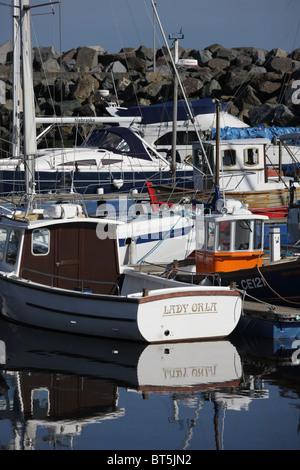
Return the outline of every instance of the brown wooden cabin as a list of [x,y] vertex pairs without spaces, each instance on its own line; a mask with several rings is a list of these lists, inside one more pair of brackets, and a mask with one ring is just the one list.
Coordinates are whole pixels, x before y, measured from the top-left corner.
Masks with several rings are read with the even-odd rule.
[[[31,225],[25,231],[23,249],[20,266],[20,277],[44,284],[66,289],[105,294],[119,294],[116,285],[121,279],[118,259],[117,242],[114,225],[108,229],[106,238],[100,239],[96,234],[97,222],[85,221],[59,221],[59,223],[37,226]],[[39,247],[38,236],[43,236],[47,244]]]

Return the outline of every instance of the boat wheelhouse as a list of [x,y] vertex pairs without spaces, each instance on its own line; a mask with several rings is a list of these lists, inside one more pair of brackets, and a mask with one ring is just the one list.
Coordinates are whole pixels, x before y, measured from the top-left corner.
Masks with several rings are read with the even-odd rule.
[[197,216],[196,221],[196,271],[202,273],[210,273],[235,271],[262,265],[263,248],[264,238],[264,222],[269,218],[266,216],[252,214],[244,204],[237,200],[230,199],[226,201],[219,199],[216,204],[216,211],[201,216]]
[[[279,159],[276,163],[271,161],[267,154],[267,149],[271,143],[270,139],[260,138],[246,139],[223,140],[219,141],[219,146],[216,141],[203,142],[203,148],[197,144],[194,144],[193,152],[194,174],[194,186],[198,193],[197,198],[202,200],[213,192],[215,184],[215,174],[218,173],[220,190],[228,198],[238,199],[247,204],[251,210],[262,209],[275,209],[275,213],[281,207],[287,212],[290,196],[290,184],[291,178],[283,175]],[[300,198],[300,191],[299,182],[294,182],[296,195]]]

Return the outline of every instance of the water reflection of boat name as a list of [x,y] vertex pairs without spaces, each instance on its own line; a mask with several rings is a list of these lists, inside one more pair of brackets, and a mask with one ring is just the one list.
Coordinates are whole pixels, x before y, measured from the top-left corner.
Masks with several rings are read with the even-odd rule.
[[[217,302],[205,302],[201,303],[195,303],[191,305],[191,309],[192,313],[200,313],[217,312]],[[164,306],[164,310],[163,314],[165,315],[176,314],[181,314],[190,313],[186,310],[188,310],[189,304],[176,304],[174,305]]]
[[243,279],[241,282],[241,287],[246,290],[248,289],[252,289],[264,287],[267,285],[261,277],[254,277],[256,278]]
[[184,367],[180,367],[169,369],[165,369],[163,370],[165,379],[173,379],[193,377],[193,378],[198,377],[212,377],[216,375],[216,365],[212,365],[214,366],[196,366],[188,368]]

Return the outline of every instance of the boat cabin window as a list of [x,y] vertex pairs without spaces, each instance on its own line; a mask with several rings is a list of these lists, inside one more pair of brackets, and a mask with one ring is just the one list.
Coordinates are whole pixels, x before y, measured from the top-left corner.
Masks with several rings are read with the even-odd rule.
[[206,144],[205,149],[206,157],[204,154],[202,150],[202,148],[196,148],[194,152],[194,164],[197,168],[201,169],[206,175],[208,172],[208,161],[212,171],[214,167],[213,154],[214,150],[212,146],[211,145],[207,145]]
[[50,249],[50,232],[48,229],[44,228],[39,228],[41,229],[37,229],[33,230],[32,235],[32,254],[35,255],[46,255],[49,253]]
[[9,264],[15,264],[17,257],[20,240],[20,233],[18,230],[12,229],[10,233],[8,243],[6,257],[6,262]]
[[262,221],[261,220],[257,220],[255,221],[254,222],[254,247],[253,245],[254,250],[261,250],[263,247],[263,231],[264,225]]
[[121,152],[129,152],[130,148],[127,142],[120,136],[113,133],[107,133],[105,142],[101,142],[99,146],[99,148],[103,148],[107,150],[117,150]]
[[49,415],[50,403],[50,399],[49,390],[45,388],[37,388],[39,389],[34,389],[32,390],[31,399],[31,411],[33,419],[48,419]]
[[100,129],[98,130],[94,130],[88,137],[86,141],[82,146],[88,147],[101,148],[108,150],[117,150],[123,152],[130,152],[130,146],[123,137],[115,133],[108,131],[104,129]]
[[245,250],[249,250],[250,244],[250,236],[252,232],[251,226],[249,220],[238,220],[235,225],[236,225],[235,236],[235,243],[234,250],[238,251]]
[[207,250],[214,250],[215,240],[215,223],[213,222],[208,222],[207,227],[207,235],[206,246]]
[[217,247],[218,251],[226,251],[230,250],[230,230],[231,226],[230,222],[226,221],[219,223],[219,231],[218,242]]
[[195,165],[197,168],[201,168],[203,164],[203,154],[201,149],[199,148],[197,148],[194,153],[194,161]]
[[258,164],[259,160],[259,153],[258,148],[246,148],[248,149],[244,149],[244,164],[246,165],[250,165],[250,166]]
[[[245,220],[213,222],[208,222],[205,224],[206,236],[206,249],[209,251],[223,252],[234,251],[262,250],[263,246],[264,225],[261,220],[250,221],[252,220],[243,219]],[[203,243],[199,243],[197,239],[197,249],[204,249]]]
[[75,168],[79,166],[92,166],[97,164],[95,159],[88,159],[84,160],[78,160],[74,161],[74,160],[61,163],[59,166],[71,166],[71,167],[75,166]]
[[[177,131],[176,137],[176,141],[177,145],[190,145],[194,142],[197,141],[197,135],[195,131]],[[172,132],[168,132],[157,139],[154,143],[155,146],[160,145],[172,145]]]
[[231,149],[224,149],[226,150],[222,150],[222,158],[223,166],[232,166],[236,165],[236,151]]

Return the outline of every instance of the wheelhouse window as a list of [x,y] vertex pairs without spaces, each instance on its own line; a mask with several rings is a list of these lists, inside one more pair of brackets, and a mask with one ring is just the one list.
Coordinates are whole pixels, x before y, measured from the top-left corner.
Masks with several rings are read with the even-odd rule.
[[254,222],[254,250],[261,250],[263,246],[263,229],[264,225],[262,221],[258,220]]
[[230,229],[231,225],[230,222],[227,222],[223,221],[225,222],[220,222],[219,227],[219,235],[217,247],[218,247],[218,251],[226,251],[230,250]]
[[251,224],[249,220],[240,220],[236,222],[235,239],[235,249],[236,251],[249,250],[250,246],[250,236],[252,232]]
[[198,219],[196,216],[196,231],[197,235],[196,240],[196,249],[201,250],[205,248],[205,238],[206,226],[204,222],[202,217]]
[[252,166],[258,164],[259,160],[259,153],[258,148],[246,148],[248,149],[244,149],[244,164],[247,165]]
[[232,166],[236,165],[236,151],[231,149],[226,149],[222,151],[222,158],[223,166]]
[[214,250],[215,238],[215,223],[213,222],[208,222],[207,227],[207,250]]
[[9,264],[15,264],[17,258],[20,240],[20,233],[18,230],[12,229],[10,233],[7,248],[6,258],[6,262]]
[[34,255],[38,255],[42,256],[48,254],[50,250],[50,232],[48,229],[44,228],[39,228],[41,229],[37,229],[33,230],[32,235],[32,254]]

